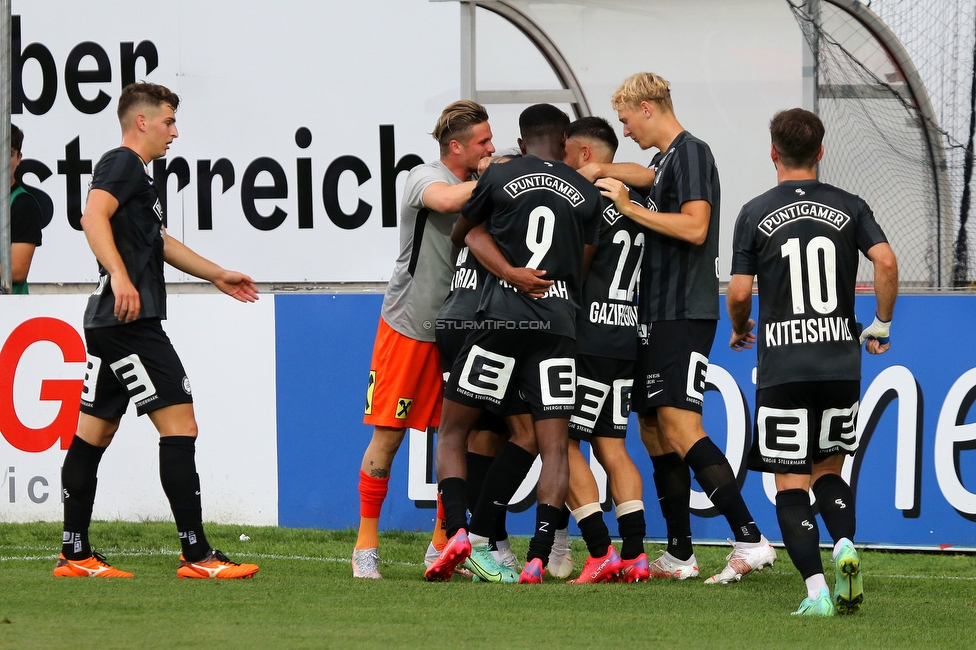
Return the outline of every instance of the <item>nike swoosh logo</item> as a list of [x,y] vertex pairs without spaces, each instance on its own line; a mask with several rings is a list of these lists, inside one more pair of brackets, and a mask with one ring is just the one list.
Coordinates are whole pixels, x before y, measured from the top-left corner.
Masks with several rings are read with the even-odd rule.
[[506,504],[498,502],[499,501],[493,501],[493,505],[500,507],[506,507]]
[[653,397],[662,392],[663,392],[663,389],[660,389],[652,393],[648,394],[648,399],[652,398]]
[[482,579],[488,582],[497,582],[501,580],[501,572],[492,572],[488,571],[481,565],[473,561],[467,563],[469,568]]

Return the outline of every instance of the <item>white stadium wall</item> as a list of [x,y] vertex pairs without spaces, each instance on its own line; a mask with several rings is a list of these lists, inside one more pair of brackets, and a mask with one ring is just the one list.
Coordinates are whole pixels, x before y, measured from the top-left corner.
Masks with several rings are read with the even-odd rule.
[[[94,5],[65,0],[14,0],[13,122],[25,131],[25,183],[43,192],[52,217],[30,273],[33,283],[93,282],[97,272],[77,225],[92,165],[121,139],[114,108],[124,80],[147,80],[166,85],[182,96],[177,122],[180,136],[154,170],[168,169],[166,203],[169,232],[203,254],[249,272],[261,283],[382,282],[388,280],[397,247],[397,164],[417,156],[429,162],[438,152],[429,134],[442,107],[460,97],[459,4],[421,0],[362,0],[355,2],[284,3],[174,0],[151,17],[120,0],[103,0]],[[592,111],[618,124],[608,99],[620,81],[638,70],[655,70],[672,81],[676,109],[685,127],[711,144],[723,176],[722,241],[730,242],[732,223],[741,204],[776,181],[765,143],[768,121],[775,110],[801,104],[801,34],[783,0],[730,3],[719,0],[673,0],[650,3],[619,0],[611,2],[524,3],[531,18],[547,30],[575,71]],[[555,88],[557,80],[533,44],[503,19],[479,9],[478,88]],[[516,146],[518,105],[488,105],[497,149]],[[627,140],[618,159],[648,163],[651,156]],[[169,282],[189,279],[170,269]],[[723,255],[721,273],[728,275],[729,260]]]
[[[248,305],[214,295],[178,295],[169,297],[166,331],[179,352],[191,384],[199,432],[197,460],[206,519],[220,522],[273,525],[278,523],[274,303],[272,295]],[[61,516],[60,470],[64,455],[76,427],[81,386],[85,373],[85,352],[81,323],[87,295],[38,296],[0,296],[0,475],[0,521],[60,520]],[[158,435],[147,417],[137,417],[131,405],[100,467],[98,497],[93,515],[98,519],[168,519],[172,516],[158,479]]]

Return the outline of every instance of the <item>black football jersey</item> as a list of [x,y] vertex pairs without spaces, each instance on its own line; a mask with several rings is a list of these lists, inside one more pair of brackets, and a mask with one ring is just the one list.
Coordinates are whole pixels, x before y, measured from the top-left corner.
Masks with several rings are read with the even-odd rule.
[[650,231],[647,236],[647,247],[641,274],[639,310],[642,324],[668,320],[699,319],[717,320],[719,316],[718,252],[720,221],[720,185],[718,171],[711,151],[707,144],[687,132],[682,132],[673,141],[666,151],[657,153],[649,166],[655,170],[655,178],[646,200],[646,208],[663,213],[680,213],[682,204],[696,200],[705,200],[712,206],[706,239],[702,245],[696,245]]
[[42,224],[43,218],[40,206],[36,198],[19,183],[14,183],[9,191],[12,198],[10,210],[10,221],[11,243],[26,243],[40,246],[42,242]]
[[[110,221],[115,244],[124,263],[130,279],[139,292],[141,304],[139,318],[166,318],[166,295],[163,268],[163,213],[156,188],[145,164],[135,152],[125,147],[120,147],[106,153],[96,165],[90,187],[108,192],[118,200],[119,206]],[[115,298],[106,269],[99,263],[99,285],[89,299],[84,320],[84,327],[91,328],[119,325],[114,313]]]
[[[636,358],[637,318],[636,296],[641,264],[645,251],[647,230],[618,211],[612,202],[604,198],[598,249],[592,261],[583,289],[583,300],[577,319],[577,350],[581,354],[627,360]],[[631,190],[631,201],[639,205],[643,204],[642,196]]]
[[485,222],[487,230],[506,259],[515,267],[527,267],[546,271],[544,279],[555,281],[544,297],[536,299],[527,297],[499,278],[491,275],[486,283],[479,310],[485,319],[513,322],[515,328],[537,328],[553,334],[575,338],[575,321],[581,298],[583,245],[598,243],[603,198],[595,186],[563,162],[542,160],[534,156],[525,156],[503,164],[491,165],[479,180],[473,194],[462,210],[462,215],[475,224]]
[[485,281],[489,273],[468,248],[464,247],[460,250],[456,261],[454,274],[451,281],[450,292],[437,316],[438,320],[447,320],[470,321],[475,319],[479,307]]
[[854,310],[854,291],[860,251],[865,254],[872,246],[887,241],[870,208],[860,197],[816,180],[784,181],[745,205],[738,216],[735,227],[732,273],[758,276],[759,297],[757,386],[762,388],[793,381],[860,380],[860,348]]

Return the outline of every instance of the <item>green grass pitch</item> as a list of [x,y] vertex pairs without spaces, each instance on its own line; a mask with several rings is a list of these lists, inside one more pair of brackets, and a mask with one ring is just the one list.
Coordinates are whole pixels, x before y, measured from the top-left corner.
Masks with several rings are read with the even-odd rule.
[[[0,648],[422,648],[845,648],[965,648],[976,642],[976,557],[964,555],[863,551],[865,602],[858,615],[815,620],[790,616],[806,591],[783,548],[776,566],[727,586],[705,586],[701,580],[578,586],[552,580],[541,586],[475,584],[456,578],[449,584],[424,582],[421,561],[430,537],[417,533],[387,533],[381,536],[382,581],[353,580],[348,559],[355,539],[354,532],[208,525],[208,538],[234,560],[258,562],[262,569],[253,579],[240,581],[177,580],[178,545],[172,523],[95,522],[91,540],[115,566],[136,573],[134,580],[58,579],[51,575],[59,548],[59,524],[0,524]],[[697,546],[696,553],[704,577],[723,568],[728,548]],[[573,558],[578,568],[586,557],[585,545],[576,539]],[[513,539],[516,554],[524,557],[527,539]],[[834,583],[829,553],[823,553],[828,583]],[[648,555],[655,558],[659,545],[647,544]]]

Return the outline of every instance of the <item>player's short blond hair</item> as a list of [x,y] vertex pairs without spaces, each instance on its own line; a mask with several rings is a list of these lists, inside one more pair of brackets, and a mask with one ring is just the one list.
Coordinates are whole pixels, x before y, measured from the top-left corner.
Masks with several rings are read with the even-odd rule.
[[447,106],[442,112],[431,135],[439,142],[441,154],[447,153],[448,147],[452,140],[457,140],[465,145],[470,137],[470,129],[477,125],[488,121],[488,113],[483,106],[471,100],[459,100]]
[[673,107],[670,92],[670,83],[655,73],[641,72],[628,77],[612,96],[611,103],[614,109],[639,107],[642,102],[650,102],[667,112],[673,113]]

